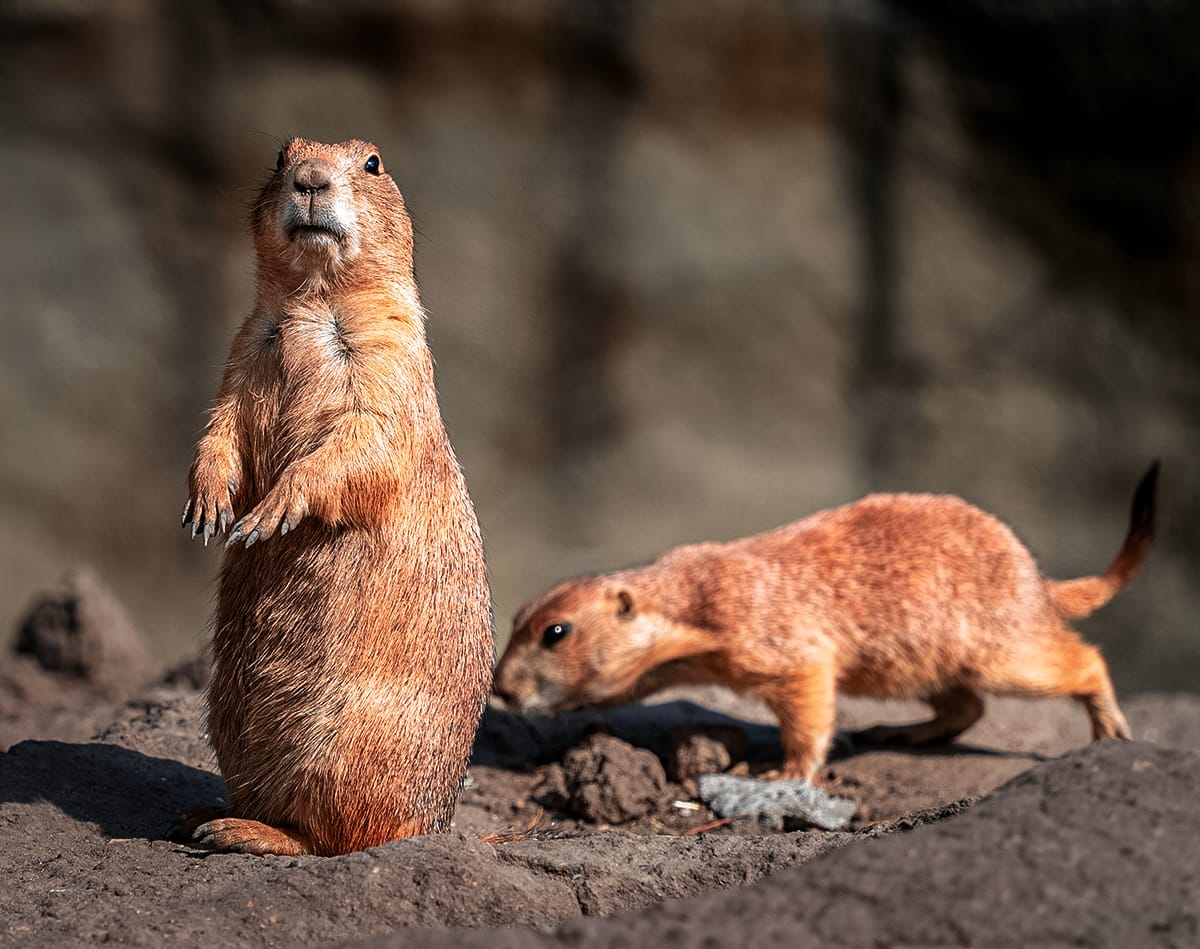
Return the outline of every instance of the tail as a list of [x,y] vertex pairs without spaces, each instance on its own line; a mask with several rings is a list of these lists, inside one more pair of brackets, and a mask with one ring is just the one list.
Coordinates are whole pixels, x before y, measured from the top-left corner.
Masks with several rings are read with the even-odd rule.
[[1160,465],[1156,459],[1139,483],[1134,496],[1129,530],[1121,550],[1102,576],[1087,577],[1068,581],[1047,581],[1046,586],[1057,612],[1065,618],[1079,618],[1087,616],[1111,600],[1117,592],[1133,579],[1147,556],[1153,535],[1156,485]]

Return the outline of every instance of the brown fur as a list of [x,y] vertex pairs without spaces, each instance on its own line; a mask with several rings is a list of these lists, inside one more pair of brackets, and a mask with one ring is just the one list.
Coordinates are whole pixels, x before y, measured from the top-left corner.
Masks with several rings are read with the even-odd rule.
[[296,139],[287,143],[252,212],[258,283],[256,305],[234,340],[217,402],[191,468],[184,524],[207,539],[232,525],[220,571],[209,704],[210,736],[230,791],[228,813],[196,815],[183,824],[210,845],[258,853],[345,853],[406,836],[447,830],[487,690],[492,654],[490,603],[478,524],[440,415],[412,263],[412,229],[400,192],[380,164],[375,175],[364,166],[377,149],[361,140],[329,145]]
[[[983,712],[982,694],[1076,697],[1090,714],[1094,737],[1130,737],[1101,655],[1063,623],[1099,607],[1131,579],[1149,550],[1157,464],[1139,485],[1126,544],[1104,576],[1062,583],[1042,578],[1030,553],[1001,521],[953,496],[875,495],[751,538],[678,547],[649,566],[566,581],[523,606],[515,618],[513,636],[495,672],[494,693],[516,710],[544,712],[629,701],[674,684],[716,683],[761,697],[779,718],[786,776],[812,780],[825,758],[834,730],[836,694],[925,699],[936,713],[928,723],[871,728],[870,739],[921,743],[952,738],[976,722]],[[547,645],[547,630],[568,623],[567,633]]]

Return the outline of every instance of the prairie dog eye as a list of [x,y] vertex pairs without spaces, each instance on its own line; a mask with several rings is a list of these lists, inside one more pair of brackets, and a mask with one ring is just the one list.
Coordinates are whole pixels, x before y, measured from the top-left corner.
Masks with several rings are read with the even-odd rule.
[[363,167],[366,172],[373,175],[379,175],[381,171],[381,162],[378,155],[372,154],[366,159]]
[[562,623],[557,623],[547,626],[542,635],[542,645],[547,649],[551,648],[564,638],[570,631],[572,627],[570,623],[564,622]]

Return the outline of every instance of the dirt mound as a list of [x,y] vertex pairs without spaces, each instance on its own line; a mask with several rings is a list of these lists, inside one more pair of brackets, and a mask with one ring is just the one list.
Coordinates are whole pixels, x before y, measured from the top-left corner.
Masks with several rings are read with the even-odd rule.
[[35,596],[18,624],[12,650],[0,665],[0,748],[25,738],[35,737],[71,740],[87,738],[111,721],[120,705],[138,692],[159,672],[143,637],[122,604],[91,569],[78,569],[67,576],[59,588]]
[[[106,736],[123,743],[22,742],[0,758],[0,870],[8,891],[0,909],[0,945],[65,945],[104,940],[124,945],[159,945],[168,940],[194,945],[325,945],[348,937],[385,933],[401,926],[545,926],[580,914],[603,914],[753,881],[844,843],[850,835],[780,835],[754,838],[645,836],[613,832],[520,841],[495,848],[472,836],[458,834],[413,839],[338,858],[261,859],[232,854],[208,854],[158,838],[178,811],[219,798],[225,790],[217,776],[197,766],[140,751],[181,740],[176,725],[197,710],[194,698],[181,697],[150,714],[133,711]],[[180,748],[187,760],[194,748]]]
[[125,609],[92,571],[81,569],[68,574],[60,589],[36,598],[19,624],[15,647],[16,653],[32,656],[43,669],[86,680],[105,696],[112,697],[128,694],[148,680],[157,669],[143,638]]
[[418,943],[428,946],[647,946],[667,938],[676,945],[808,946],[937,945],[1007,946],[1072,945],[1107,947],[1195,945],[1200,931],[1200,865],[1185,842],[1200,839],[1200,812],[1194,807],[1194,789],[1200,781],[1200,756],[1143,743],[1106,742],[1076,751],[1019,777],[964,814],[908,834],[893,834],[855,844],[803,866],[781,872],[750,887],[662,905],[609,919],[574,921],[549,934],[503,932],[401,935],[355,945],[384,948]]

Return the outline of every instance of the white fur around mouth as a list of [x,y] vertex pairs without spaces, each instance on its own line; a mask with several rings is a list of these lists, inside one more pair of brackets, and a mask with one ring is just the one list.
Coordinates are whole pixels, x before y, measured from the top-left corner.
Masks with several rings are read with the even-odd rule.
[[289,240],[294,241],[317,242],[321,243],[332,241],[340,243],[341,239],[341,234],[333,229],[319,225],[305,224],[299,224],[290,228],[288,232]]
[[550,700],[540,694],[505,703],[505,710],[512,713],[527,715],[536,715],[551,716],[560,712],[568,710],[573,706],[568,704],[564,705],[561,700],[556,701]]

